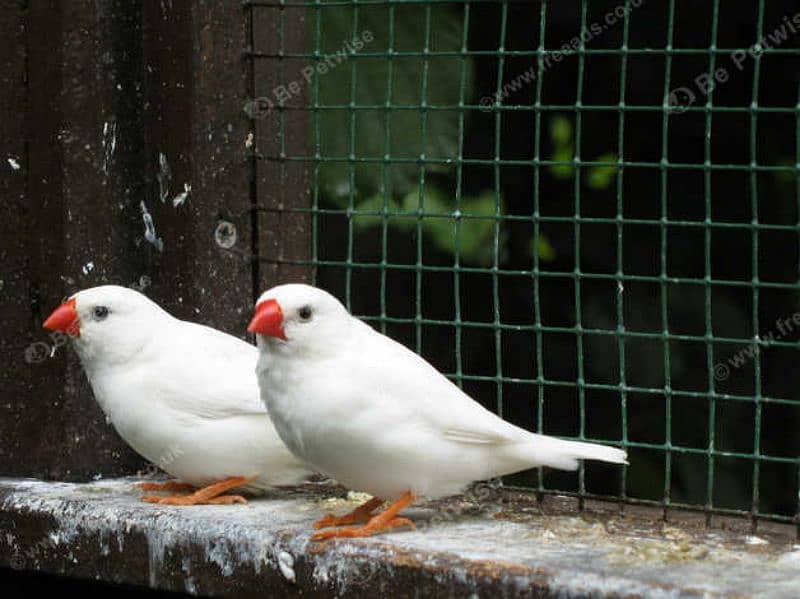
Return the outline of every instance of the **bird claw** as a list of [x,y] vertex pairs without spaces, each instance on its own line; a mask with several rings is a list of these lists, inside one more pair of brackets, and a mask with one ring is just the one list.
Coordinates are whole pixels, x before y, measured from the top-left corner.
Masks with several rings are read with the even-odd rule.
[[369,500],[352,511],[341,516],[337,516],[330,513],[325,515],[312,526],[316,529],[334,527],[364,523],[368,522],[375,516],[374,512],[385,502],[381,499],[376,497]]
[[384,523],[374,523],[371,521],[364,526],[356,527],[348,527],[331,530],[325,530],[314,533],[311,537],[313,541],[322,541],[334,538],[355,538],[371,536],[380,532],[397,528],[407,527],[415,531],[416,527],[411,520],[401,517],[396,517]]
[[167,499],[164,497],[152,495],[144,495],[140,497],[140,501],[151,503],[157,503],[155,504],[161,503],[161,499]]
[[247,484],[257,477],[229,477],[200,489],[191,494],[183,495],[160,496],[146,495],[141,497],[141,501],[165,505],[227,505],[235,503],[246,504],[247,500],[240,495],[221,495],[226,491]]
[[337,516],[333,514],[327,514],[313,524],[313,528],[317,529],[344,526],[367,522],[374,515],[370,513],[350,513],[342,516]]
[[163,505],[177,505],[181,506],[200,505],[216,505],[247,504],[248,502],[245,498],[239,495],[223,495],[206,499],[196,497],[192,495],[176,496],[169,496],[165,497],[150,495],[141,496],[141,501]]
[[342,522],[343,518],[338,517],[333,514],[325,514],[322,518],[313,523],[313,528],[316,529],[326,528],[340,526],[344,524],[349,524],[352,522]]

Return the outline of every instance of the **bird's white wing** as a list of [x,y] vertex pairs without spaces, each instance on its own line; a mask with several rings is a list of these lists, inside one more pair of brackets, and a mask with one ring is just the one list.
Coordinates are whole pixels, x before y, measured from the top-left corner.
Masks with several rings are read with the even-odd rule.
[[[485,448],[491,451],[479,454],[489,459],[484,473],[503,474],[538,465],[545,465],[565,469],[576,469],[578,459],[592,459],[625,464],[626,454],[623,450],[589,443],[568,441],[526,431],[500,418],[469,397],[430,364],[400,344],[370,329],[359,334],[354,355],[370,355],[370,360],[360,360],[358,376],[369,382],[363,387],[393,400],[397,405],[391,405],[384,401],[381,408],[393,413],[392,421],[410,433],[409,438],[415,437],[417,431],[426,429],[430,438],[452,443],[463,448]],[[375,364],[381,364],[383,368],[375,368]]]
[[267,415],[266,409],[260,400],[255,370],[258,353],[255,347],[244,341],[209,327],[184,321],[177,321],[175,334],[168,336],[160,365],[170,376],[162,378],[159,384],[165,402],[178,411],[204,418],[214,419],[245,415]]
[[[405,412],[405,417],[417,425],[431,429],[445,439],[458,443],[474,445],[499,445],[523,441],[527,432],[503,420],[471,398],[425,360],[401,344],[375,331],[364,324],[358,335],[359,340],[354,349],[363,355],[370,355],[370,362],[351,360],[360,371],[359,376],[369,381],[367,387],[381,390],[402,402],[403,406],[396,406]],[[373,364],[381,364],[383,368],[373,368]]]

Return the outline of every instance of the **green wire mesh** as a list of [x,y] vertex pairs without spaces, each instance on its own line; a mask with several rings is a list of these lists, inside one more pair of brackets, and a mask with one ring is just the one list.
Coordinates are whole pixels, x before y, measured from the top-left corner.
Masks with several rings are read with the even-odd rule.
[[[310,255],[298,259],[259,255],[261,261],[311,266],[317,283],[335,291],[356,314],[426,356],[477,399],[529,430],[627,447],[632,465],[622,470],[589,463],[573,475],[535,471],[512,480],[537,491],[689,509],[761,519],[800,523],[798,436],[800,399],[791,380],[777,392],[765,388],[765,366],[797,364],[797,333],[787,306],[797,302],[800,219],[800,15],[790,2],[742,1],[726,9],[719,0],[695,3],[639,1],[521,2],[393,0],[244,2],[255,40],[245,55],[253,66],[255,102],[263,111],[250,117],[278,132],[276,144],[255,140],[265,162],[281,166],[306,165],[310,204],[285,206],[276,212],[308,215],[312,229]],[[745,135],[740,160],[720,159],[714,139]],[[682,326],[676,307],[681,297],[699,314],[694,327]],[[746,45],[731,23],[737,11],[755,23]],[[760,91],[772,78],[791,91],[762,102]],[[718,243],[740,249],[735,270],[719,258]],[[735,326],[718,323],[732,304],[746,305]],[[786,188],[783,209],[763,215],[765,203]],[[348,27],[337,59],[330,32],[344,23]],[[642,364],[647,355],[659,356],[661,375],[651,377]],[[676,211],[676,199],[694,185],[695,201]],[[592,369],[605,360],[614,380],[597,380]],[[684,253],[698,261],[695,270],[674,267]],[[601,67],[615,78],[598,84],[591,72]],[[258,27],[269,28],[269,47],[259,47]],[[519,230],[530,236],[530,255],[517,243]],[[407,172],[414,172],[412,192],[400,193]],[[362,132],[371,118],[382,125],[369,137]],[[778,259],[790,264],[778,277],[770,264]],[[739,201],[735,219],[718,208]],[[719,190],[733,187],[742,198],[721,197]],[[777,160],[768,151],[774,140],[784,153]],[[415,139],[416,152],[404,151],[405,136]],[[443,201],[434,191],[442,185],[451,189]],[[270,73],[270,86],[259,86],[260,73]],[[765,320],[765,314],[783,315],[783,324]],[[525,152],[509,149],[527,136]],[[364,180],[376,181],[377,189],[365,193]],[[765,37],[783,27],[786,39]],[[419,83],[410,96],[402,81]],[[549,192],[562,194],[556,210]],[[598,295],[606,302],[598,318]]]

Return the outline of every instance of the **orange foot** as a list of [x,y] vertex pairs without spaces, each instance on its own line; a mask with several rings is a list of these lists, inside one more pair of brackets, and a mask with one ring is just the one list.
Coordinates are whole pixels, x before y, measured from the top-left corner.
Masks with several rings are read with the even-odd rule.
[[183,505],[181,506],[208,504],[216,505],[238,503],[246,504],[247,500],[239,495],[222,495],[225,491],[242,486],[255,479],[257,477],[230,477],[202,488],[188,495],[159,496],[147,495],[141,497],[142,501],[166,505]]
[[[321,531],[314,534],[312,540],[319,541],[342,537],[349,538],[370,536],[383,531],[403,527],[416,528],[411,520],[396,516],[400,511],[415,501],[416,497],[411,492],[406,492],[382,512],[369,518],[365,525],[358,527],[347,527],[334,530]],[[369,501],[358,509],[368,507]]]
[[147,491],[161,491],[165,492],[174,491],[190,491],[196,488],[192,485],[174,480],[161,483],[155,482],[140,482],[135,485],[136,488]]
[[367,522],[374,516],[373,512],[383,504],[384,500],[377,498],[372,498],[352,511],[342,516],[336,516],[332,514],[327,514],[312,525],[316,529],[341,526],[360,523]]

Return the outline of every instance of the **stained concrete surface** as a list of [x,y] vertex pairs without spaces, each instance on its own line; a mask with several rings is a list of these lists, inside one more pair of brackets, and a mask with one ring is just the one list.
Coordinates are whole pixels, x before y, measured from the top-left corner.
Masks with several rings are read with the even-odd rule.
[[0,565],[11,567],[196,594],[277,595],[419,596],[598,597],[800,597],[800,549],[793,527],[771,526],[750,533],[746,523],[729,518],[708,529],[701,517],[677,516],[675,521],[663,522],[657,510],[632,508],[592,501],[580,512],[572,499],[553,497],[540,502],[532,494],[487,486],[477,487],[465,496],[426,504],[407,510],[419,528],[365,539],[311,543],[311,523],[326,511],[345,512],[364,499],[330,484],[313,484],[275,491],[246,505],[177,507],[141,503],[133,479],[106,480],[85,484],[60,483],[0,478]]

